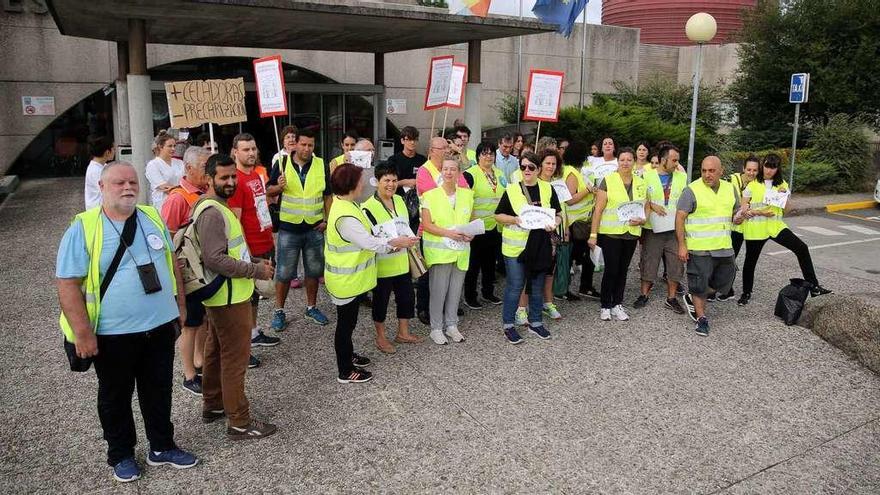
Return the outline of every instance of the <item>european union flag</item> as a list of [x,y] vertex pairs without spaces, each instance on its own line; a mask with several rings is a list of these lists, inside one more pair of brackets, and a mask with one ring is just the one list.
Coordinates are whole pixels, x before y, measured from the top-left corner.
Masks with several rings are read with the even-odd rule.
[[549,24],[557,24],[559,27],[558,32],[567,37],[569,36],[577,19],[581,14],[587,4],[587,0],[536,0],[535,4],[532,11],[542,22]]

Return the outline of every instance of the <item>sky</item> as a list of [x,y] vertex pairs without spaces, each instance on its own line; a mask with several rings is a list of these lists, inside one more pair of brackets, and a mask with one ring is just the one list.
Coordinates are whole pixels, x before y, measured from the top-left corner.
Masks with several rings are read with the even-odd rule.
[[[519,15],[519,0],[493,0],[490,9],[490,14],[499,14],[517,16]],[[590,0],[587,5],[586,9],[587,13],[587,22],[593,24],[601,24],[601,0]],[[522,9],[524,17],[534,17],[531,10],[536,0],[522,0]]]

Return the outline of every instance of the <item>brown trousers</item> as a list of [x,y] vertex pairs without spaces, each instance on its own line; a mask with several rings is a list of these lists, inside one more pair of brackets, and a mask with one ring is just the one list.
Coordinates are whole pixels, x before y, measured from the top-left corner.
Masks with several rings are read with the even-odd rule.
[[203,371],[203,410],[224,410],[227,417],[229,426],[244,427],[250,423],[249,404],[245,394],[245,377],[250,355],[251,330],[253,326],[252,303],[248,300],[231,306],[206,307],[210,321],[209,330],[205,343]]

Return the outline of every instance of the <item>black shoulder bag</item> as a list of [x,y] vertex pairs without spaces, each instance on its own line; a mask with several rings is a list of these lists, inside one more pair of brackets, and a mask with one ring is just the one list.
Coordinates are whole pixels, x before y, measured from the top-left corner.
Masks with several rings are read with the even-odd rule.
[[[126,250],[126,245],[132,245],[137,225],[137,212],[135,211],[125,222],[119,245],[114,256],[102,281],[99,292],[99,301],[102,299],[117,270],[123,256]],[[89,370],[93,361],[93,357],[86,358],[82,358],[77,355],[75,344],[68,342],[66,338],[63,338],[63,346],[69,362],[71,371],[78,372],[85,372]],[[98,221],[102,221],[100,217]]]

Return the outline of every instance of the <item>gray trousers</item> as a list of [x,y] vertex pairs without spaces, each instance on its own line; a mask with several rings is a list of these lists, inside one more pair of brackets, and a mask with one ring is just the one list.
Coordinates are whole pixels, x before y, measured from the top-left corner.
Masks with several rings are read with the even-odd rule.
[[449,263],[432,265],[429,269],[429,309],[431,329],[441,331],[451,326],[456,326],[458,322],[457,312],[466,272],[457,268],[456,263]]

